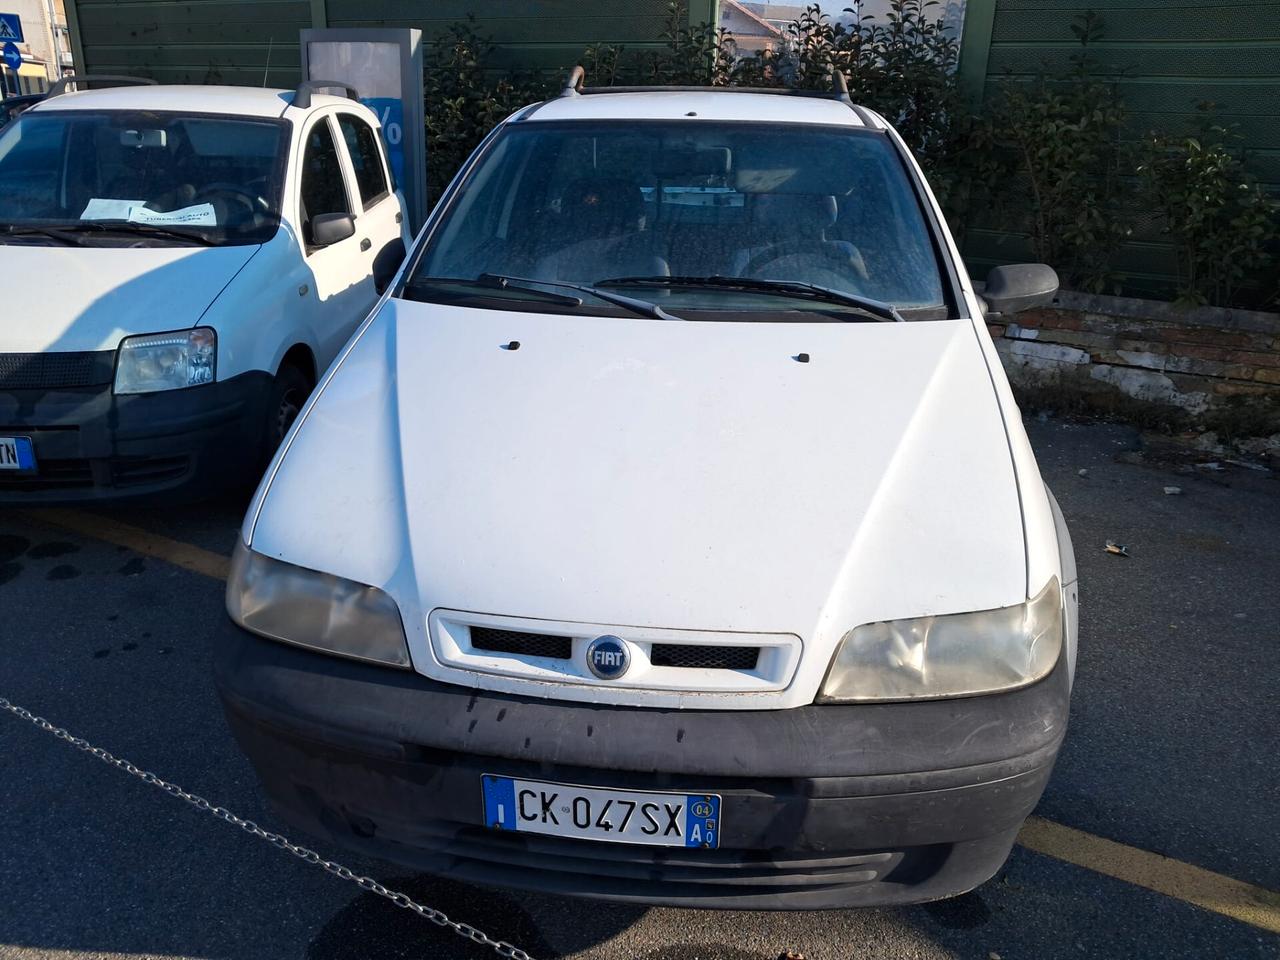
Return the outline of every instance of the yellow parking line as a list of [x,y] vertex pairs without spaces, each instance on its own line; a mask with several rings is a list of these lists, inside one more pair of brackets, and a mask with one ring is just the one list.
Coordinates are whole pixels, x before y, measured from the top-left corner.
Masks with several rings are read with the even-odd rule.
[[1113,841],[1034,816],[1027,820],[1017,841],[1026,848],[1156,892],[1271,932],[1280,933],[1280,894],[1183,862]]
[[[1182,862],[1033,816],[1026,821],[1017,841],[1026,848],[1271,932],[1280,933],[1280,894]],[[50,509],[25,513],[28,518],[131,549],[137,552],[216,579],[226,579],[231,561],[226,556],[156,534],[131,525],[79,511]]]
[[230,560],[227,556],[162,536],[134,526],[94,514],[62,509],[44,509],[37,511],[24,512],[24,516],[33,521],[48,524],[90,537],[128,548],[138,553],[149,556],[212,578],[225,580],[229,572]]

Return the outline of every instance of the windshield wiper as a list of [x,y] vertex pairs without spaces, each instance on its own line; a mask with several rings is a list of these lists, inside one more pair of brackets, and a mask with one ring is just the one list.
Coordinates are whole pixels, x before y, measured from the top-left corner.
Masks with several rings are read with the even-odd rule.
[[842,304],[854,307],[883,321],[904,322],[904,318],[893,304],[856,294],[805,282],[759,279],[713,275],[704,277],[662,276],[613,278],[599,283],[611,285],[710,287],[722,289],[800,296],[818,301]]
[[[477,287],[487,290],[502,289],[501,285],[487,281],[484,277],[475,279],[448,277],[425,276],[414,278],[406,284],[406,289],[435,285],[451,285]],[[584,301],[581,297],[576,297],[539,290],[516,287],[520,292],[529,294],[536,300],[571,307],[581,307]]]
[[67,246],[83,246],[83,241],[72,232],[54,227],[7,223],[0,224],[0,228],[6,236],[41,236],[56,240]]
[[554,281],[506,276],[486,273],[478,276],[478,282],[501,289],[510,288],[525,291],[529,289],[526,285],[530,284],[564,288],[582,292],[640,315],[662,320],[679,320],[683,319],[667,312],[659,305],[643,300],[602,290],[592,285],[563,281]]
[[165,239],[188,241],[207,246],[216,246],[220,243],[198,232],[179,229],[158,224],[124,220],[104,220],[100,221],[85,221],[61,226],[60,229],[88,233],[115,233],[136,234]]
[[132,221],[80,221],[50,225],[4,224],[0,226],[7,235],[38,235],[50,237],[69,245],[84,246],[83,235],[90,234],[121,233],[192,242],[207,246],[217,246],[219,242],[199,233],[154,224],[140,223]]

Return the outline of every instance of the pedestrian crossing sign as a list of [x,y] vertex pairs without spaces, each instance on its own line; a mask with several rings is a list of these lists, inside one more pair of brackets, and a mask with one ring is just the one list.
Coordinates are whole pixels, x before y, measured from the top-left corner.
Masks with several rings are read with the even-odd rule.
[[0,42],[23,42],[24,38],[20,17],[16,14],[0,13]]

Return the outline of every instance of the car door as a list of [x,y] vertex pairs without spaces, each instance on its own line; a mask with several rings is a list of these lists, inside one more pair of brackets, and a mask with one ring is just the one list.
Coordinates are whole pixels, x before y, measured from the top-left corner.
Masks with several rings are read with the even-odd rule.
[[361,209],[357,222],[357,233],[362,238],[361,247],[367,258],[379,294],[405,255],[404,215],[400,199],[394,191],[380,137],[364,118],[349,112],[338,112],[336,118],[351,166]]
[[[307,264],[312,275],[313,315],[312,325],[319,354],[317,363],[319,370],[327,367],[376,299],[367,236],[361,230],[360,206],[353,198],[352,184],[348,182],[342,139],[330,113],[324,113],[312,119],[305,131],[299,186],[297,221]],[[356,228],[353,234],[337,242],[321,245],[316,242],[312,225],[315,218],[324,214],[346,214],[353,218]]]

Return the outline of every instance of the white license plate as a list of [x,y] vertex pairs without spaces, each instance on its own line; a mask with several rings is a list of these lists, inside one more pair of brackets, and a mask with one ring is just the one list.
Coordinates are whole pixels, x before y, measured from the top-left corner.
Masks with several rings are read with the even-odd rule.
[[536,833],[580,839],[674,847],[717,848],[722,825],[720,817],[721,797],[713,794],[664,793],[610,789],[482,775],[485,822],[492,829]]
[[32,442],[28,437],[0,437],[0,470],[8,470],[30,472],[36,470],[36,465]]

